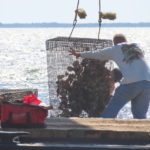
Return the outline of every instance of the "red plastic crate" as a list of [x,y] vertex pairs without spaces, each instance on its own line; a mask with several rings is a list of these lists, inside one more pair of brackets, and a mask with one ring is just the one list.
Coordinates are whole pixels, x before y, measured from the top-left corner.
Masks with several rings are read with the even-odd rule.
[[45,119],[47,116],[47,110],[39,106],[30,105],[26,104],[18,103],[17,104],[13,103],[2,103],[0,109],[1,127],[4,128],[17,128],[21,127],[26,128],[32,128],[30,127],[36,128],[41,127],[45,127]]

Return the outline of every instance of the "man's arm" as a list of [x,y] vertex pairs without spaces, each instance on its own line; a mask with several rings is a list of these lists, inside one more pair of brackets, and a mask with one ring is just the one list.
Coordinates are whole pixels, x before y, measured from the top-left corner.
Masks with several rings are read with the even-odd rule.
[[113,59],[114,47],[110,47],[112,48],[107,48],[100,50],[90,51],[86,52],[88,51],[84,52],[77,52],[73,49],[71,48],[69,51],[70,55],[73,55],[77,57],[77,58],[80,57],[92,59],[107,60]]

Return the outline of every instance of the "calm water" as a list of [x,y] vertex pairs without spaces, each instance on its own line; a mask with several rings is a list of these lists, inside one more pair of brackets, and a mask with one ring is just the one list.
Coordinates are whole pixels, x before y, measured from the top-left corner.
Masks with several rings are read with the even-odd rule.
[[[12,88],[10,89],[19,88],[37,88],[39,92],[39,99],[43,100],[43,102],[47,103],[51,102],[57,109],[58,103],[56,100],[49,100],[48,88],[47,81],[48,81],[47,76],[47,68],[46,55],[45,40],[59,36],[64,36],[68,37],[70,33],[71,29],[69,28],[0,28],[0,89],[7,88]],[[143,48],[145,52],[147,58],[150,64],[150,28],[103,28],[101,31],[101,38],[108,39],[112,39],[113,35],[117,33],[124,33],[127,37],[128,41],[132,42],[136,42],[140,44]],[[73,35],[75,37],[80,37],[97,38],[97,34],[98,30],[97,28],[76,28]],[[118,116],[120,118],[132,118],[130,110],[130,102],[121,111]],[[54,116],[57,114],[57,110],[50,113]],[[150,109],[147,116],[150,118]]]

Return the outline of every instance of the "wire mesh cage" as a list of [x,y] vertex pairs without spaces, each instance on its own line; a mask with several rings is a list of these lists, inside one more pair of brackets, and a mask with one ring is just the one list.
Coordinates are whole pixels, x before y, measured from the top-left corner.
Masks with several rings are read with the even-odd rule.
[[84,48],[88,48],[87,47],[91,50],[101,49],[103,48],[112,46],[112,40],[108,40],[107,38],[107,40],[103,39],[97,40],[99,39],[85,38],[75,38],[71,37],[73,38],[61,37],[55,37],[57,38],[50,39],[46,41],[46,48],[49,52],[49,50],[62,51],[67,50],[71,47],[78,50],[82,51],[86,49]]
[[76,58],[69,55],[68,51],[70,48],[70,47],[78,51],[92,50],[101,49],[112,46],[112,40],[103,39],[97,40],[99,39],[83,38],[75,38],[59,37],[55,37],[57,38],[50,39],[46,41],[47,59],[47,63],[48,79],[49,95],[50,101],[55,101],[59,102],[60,100],[57,95],[57,84],[56,84],[59,75],[65,74],[66,70],[66,68],[76,60]]

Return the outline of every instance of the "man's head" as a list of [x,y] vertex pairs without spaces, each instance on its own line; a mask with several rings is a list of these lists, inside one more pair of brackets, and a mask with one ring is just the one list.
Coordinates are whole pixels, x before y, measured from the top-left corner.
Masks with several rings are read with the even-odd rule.
[[120,43],[127,42],[126,37],[122,34],[117,34],[113,37],[113,41],[114,45],[116,45]]

